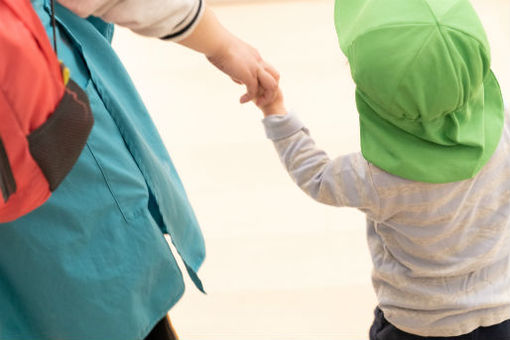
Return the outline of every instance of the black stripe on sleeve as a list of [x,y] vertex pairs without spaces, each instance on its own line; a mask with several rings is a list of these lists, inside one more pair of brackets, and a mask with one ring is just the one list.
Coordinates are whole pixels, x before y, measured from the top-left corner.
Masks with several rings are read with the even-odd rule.
[[171,34],[160,38],[160,39],[165,40],[167,40],[172,39],[181,35],[188,31],[191,28],[198,18],[202,8],[202,4],[203,0],[199,0],[199,4],[198,9],[190,23],[189,23],[183,28],[177,32]]

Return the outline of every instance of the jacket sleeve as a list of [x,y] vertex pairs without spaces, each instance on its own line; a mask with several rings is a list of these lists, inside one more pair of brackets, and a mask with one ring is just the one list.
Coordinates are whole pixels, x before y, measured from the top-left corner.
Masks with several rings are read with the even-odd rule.
[[316,146],[308,131],[294,114],[267,116],[263,121],[267,135],[273,142],[282,162],[292,179],[303,191],[314,199],[325,204],[341,207],[352,207],[360,209],[376,220],[379,214],[380,206],[377,194],[371,178],[371,171],[367,161],[358,153],[340,156],[334,159],[330,159],[327,154]]
[[106,21],[126,27],[141,35],[155,37],[165,39],[180,40],[192,32],[194,28],[199,21],[204,9],[202,0],[59,0],[60,3],[81,17],[96,16]]

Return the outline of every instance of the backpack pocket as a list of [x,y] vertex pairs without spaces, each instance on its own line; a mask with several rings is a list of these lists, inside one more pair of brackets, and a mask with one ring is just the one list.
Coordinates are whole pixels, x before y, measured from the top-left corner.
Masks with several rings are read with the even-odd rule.
[[54,191],[70,171],[80,155],[85,145],[93,125],[94,120],[89,106],[89,102],[85,93],[78,85],[70,79],[62,99],[58,105],[55,111],[44,124],[34,131],[27,137],[29,144],[30,153],[41,169],[49,183],[51,191]]

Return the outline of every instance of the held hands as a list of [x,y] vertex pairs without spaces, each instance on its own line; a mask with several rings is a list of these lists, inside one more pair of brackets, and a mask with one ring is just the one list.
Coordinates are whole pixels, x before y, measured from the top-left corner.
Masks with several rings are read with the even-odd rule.
[[204,54],[211,63],[230,77],[237,83],[245,85],[247,89],[247,93],[242,96],[240,100],[242,104],[256,99],[257,103],[262,105],[266,105],[273,100],[278,86],[279,78],[278,72],[261,58],[257,50],[238,38],[223,27],[214,14],[210,9],[206,7],[202,18],[192,33],[185,38],[179,41],[179,43]]
[[247,93],[240,98],[240,102],[245,103],[254,100],[257,105],[267,105],[272,102],[276,94],[278,88],[279,76],[278,72],[269,64],[262,59],[256,49],[234,36],[229,36],[230,39],[224,43],[222,47],[217,50],[215,54],[207,56],[208,60],[219,69],[229,76],[237,83],[246,85]]

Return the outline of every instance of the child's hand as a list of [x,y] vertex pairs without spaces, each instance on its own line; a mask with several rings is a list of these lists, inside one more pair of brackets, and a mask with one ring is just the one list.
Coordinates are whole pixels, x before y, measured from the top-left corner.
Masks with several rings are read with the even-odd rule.
[[263,111],[264,117],[272,115],[281,115],[288,114],[284,104],[282,90],[278,88],[272,101],[265,105],[265,101],[259,101],[260,98],[264,97],[264,93],[260,94],[256,99],[255,104]]

